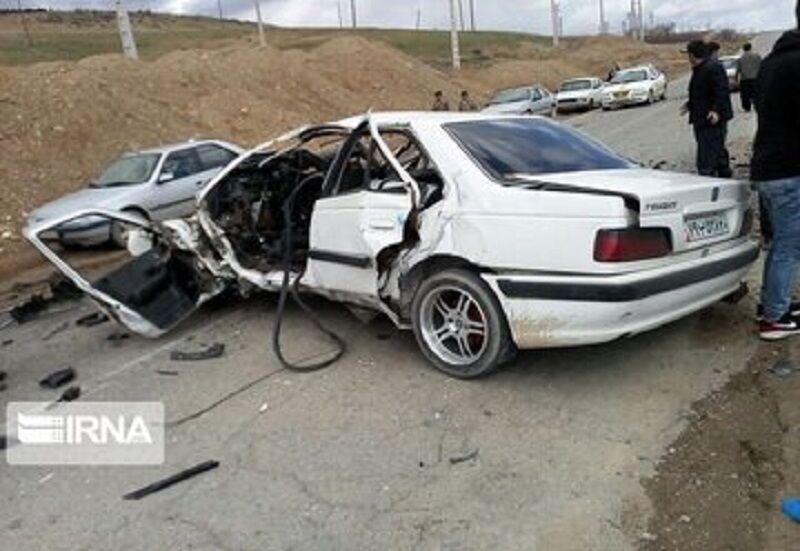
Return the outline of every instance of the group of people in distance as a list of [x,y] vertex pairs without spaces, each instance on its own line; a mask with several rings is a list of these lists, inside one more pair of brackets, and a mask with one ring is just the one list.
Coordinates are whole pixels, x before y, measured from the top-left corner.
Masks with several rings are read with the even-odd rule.
[[[465,112],[473,112],[479,110],[478,106],[472,99],[468,91],[464,89],[461,93],[461,98],[458,107],[458,111]],[[436,91],[434,95],[434,102],[432,108],[433,111],[450,111],[450,105],[448,100],[444,97],[444,93],[441,91]]]

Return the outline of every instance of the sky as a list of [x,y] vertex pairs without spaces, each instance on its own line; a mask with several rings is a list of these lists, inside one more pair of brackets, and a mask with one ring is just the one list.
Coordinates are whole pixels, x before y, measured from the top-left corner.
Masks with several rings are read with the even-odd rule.
[[[743,30],[772,30],[793,27],[795,0],[644,0],[645,15],[656,22],[676,22],[680,28],[728,27]],[[355,0],[359,26],[402,28],[414,28],[419,10],[421,27],[443,29],[449,26],[449,0]],[[477,29],[519,31],[550,34],[550,0],[474,0]],[[340,10],[345,26],[350,24],[350,0],[260,0],[265,22],[286,26],[338,26]],[[599,0],[561,0],[565,34],[595,34],[599,27]],[[217,15],[219,0],[126,0],[130,9],[145,9],[184,14]],[[109,10],[114,0],[23,0],[23,5],[67,9],[78,7]],[[220,0],[225,17],[254,20],[253,0]],[[624,15],[630,9],[630,0],[605,0],[607,18],[613,32],[619,32]],[[0,8],[3,4],[16,5],[17,0],[0,0]],[[460,0],[463,4],[466,18],[470,0]]]

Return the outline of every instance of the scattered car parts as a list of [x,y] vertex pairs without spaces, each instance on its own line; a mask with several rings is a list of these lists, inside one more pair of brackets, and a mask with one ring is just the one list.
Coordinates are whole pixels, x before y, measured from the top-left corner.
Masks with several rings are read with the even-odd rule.
[[138,500],[152,494],[166,489],[176,484],[217,468],[221,464],[217,461],[211,460],[199,464],[176,474],[124,495],[122,499],[129,500]]
[[44,389],[49,389],[54,390],[74,380],[77,374],[73,367],[66,367],[68,368],[61,369],[49,374],[49,375],[39,381],[39,386]]
[[225,345],[221,343],[214,343],[195,350],[188,351],[184,350],[172,350],[169,357],[174,361],[199,361],[213,359],[221,357],[224,353],[225,349]]

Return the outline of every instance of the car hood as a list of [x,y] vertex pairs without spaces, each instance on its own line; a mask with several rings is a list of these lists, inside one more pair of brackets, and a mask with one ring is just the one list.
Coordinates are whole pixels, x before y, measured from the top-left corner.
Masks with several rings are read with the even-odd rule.
[[69,194],[46,204],[34,210],[29,217],[29,222],[36,223],[64,216],[83,209],[92,208],[97,208],[109,210],[115,210],[126,206],[122,204],[128,196],[140,188],[141,184],[137,185],[111,188],[85,188]]
[[530,106],[530,101],[520,101],[522,102],[517,102],[497,104],[487,106],[483,111],[485,113],[493,113],[497,114],[502,113],[521,113],[527,110]]
[[592,89],[588,89],[586,90],[581,90],[561,92],[557,92],[557,99],[559,100],[580,99],[587,98],[591,95]]
[[604,92],[608,93],[627,92],[648,91],[650,86],[650,81],[642,81],[640,82],[629,83],[623,84],[610,84],[605,87]]

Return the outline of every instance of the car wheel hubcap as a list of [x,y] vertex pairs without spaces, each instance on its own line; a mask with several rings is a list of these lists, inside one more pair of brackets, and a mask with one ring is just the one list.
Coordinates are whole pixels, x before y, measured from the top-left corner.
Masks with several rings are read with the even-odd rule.
[[488,326],[486,314],[478,302],[466,291],[453,287],[443,287],[430,292],[424,299],[421,310],[421,324],[422,334],[429,348],[442,360],[452,365],[465,366],[475,362],[484,352],[488,344]]

